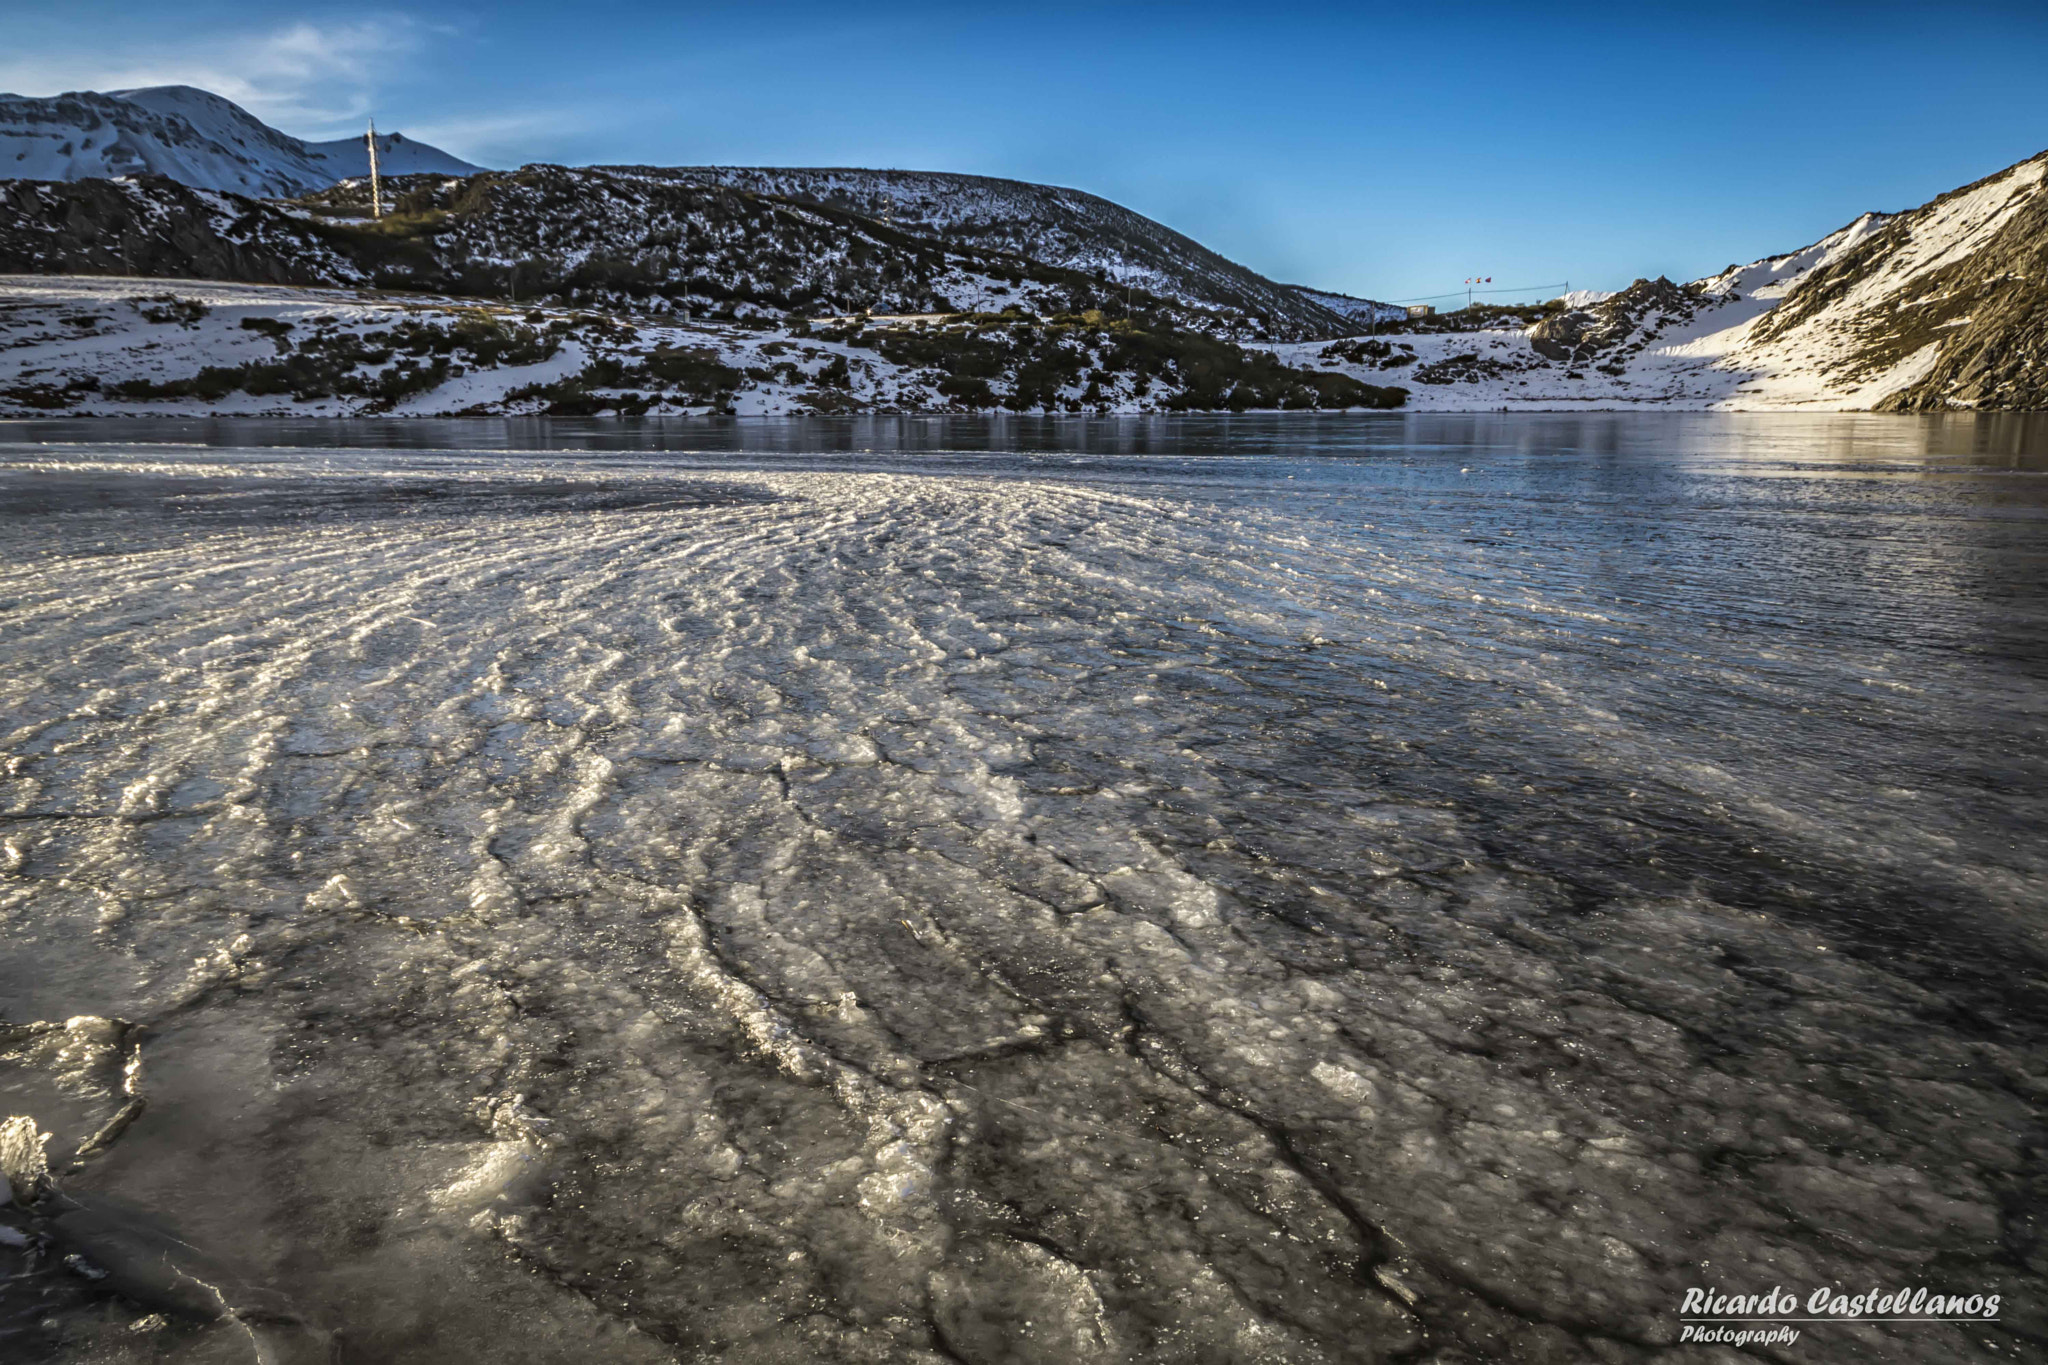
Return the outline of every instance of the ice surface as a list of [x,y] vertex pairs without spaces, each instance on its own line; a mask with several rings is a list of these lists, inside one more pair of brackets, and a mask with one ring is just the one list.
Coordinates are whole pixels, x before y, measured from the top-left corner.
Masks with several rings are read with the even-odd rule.
[[[2040,1194],[2042,811],[2043,497],[2034,477],[1873,465],[1853,426],[1739,426],[1402,426],[1379,448],[1295,452],[1204,461],[1072,450],[1008,462],[876,455],[872,473],[818,460],[17,443],[0,463],[0,1004],[0,1101],[41,1124],[70,1224],[50,1201],[1,1213],[0,1340],[13,1358],[455,1360],[996,1361],[1715,1360],[1675,1344],[1684,1289],[1909,1285],[2006,1295],[2003,1323],[1811,1329],[1835,1359],[2018,1359],[2041,1342]],[[234,1287],[212,1322],[175,1277]],[[134,1090],[146,1106],[81,1158]],[[126,1300],[79,1268],[128,1276]]]

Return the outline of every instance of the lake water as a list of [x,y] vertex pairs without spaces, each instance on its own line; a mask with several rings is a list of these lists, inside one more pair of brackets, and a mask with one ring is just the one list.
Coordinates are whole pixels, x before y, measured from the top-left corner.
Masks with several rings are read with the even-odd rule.
[[[0,1356],[71,1361],[1599,1361],[1735,1359],[1682,1341],[1689,1287],[1742,1295],[1824,1289],[1980,1296],[1942,1321],[1798,1324],[1797,1343],[1748,1349],[1782,1360],[2019,1360],[2047,1348],[2048,1083],[2048,419],[2023,417],[1397,416],[677,423],[0,423],[0,1109],[49,1133],[50,1192],[0,1212]],[[18,1141],[9,1165],[24,1198],[41,1186]]]

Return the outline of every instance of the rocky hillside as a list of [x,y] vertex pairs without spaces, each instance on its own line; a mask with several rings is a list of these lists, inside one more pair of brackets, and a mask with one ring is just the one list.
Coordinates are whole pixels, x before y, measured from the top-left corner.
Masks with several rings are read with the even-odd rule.
[[[1533,309],[1474,309],[1380,328],[1399,337],[1416,406],[1441,409],[1669,406],[1700,408],[1917,411],[2048,408],[2048,152],[1912,209],[1894,214],[1868,213],[1802,250],[1764,258],[1698,281],[1640,280],[1616,294]],[[1365,377],[1389,361],[1332,347],[1278,347],[1283,359]]]
[[1030,259],[1102,279],[1120,289],[1130,286],[1189,307],[1243,315],[1250,335],[1287,340],[1340,337],[1359,330],[1357,309],[1384,310],[1389,306],[1273,282],[1157,222],[1100,197],[1071,189],[970,175],[931,172],[824,169],[711,167],[661,168],[618,168],[634,175],[696,185],[725,187],[850,212],[950,244]]
[[367,189],[355,180],[286,204],[188,188],[167,180],[0,183],[0,272],[137,274],[278,283],[358,285],[507,301],[549,301],[627,312],[766,321],[872,312],[891,315],[1026,311],[1037,316],[1094,310],[1240,341],[1271,335],[1261,323],[1236,310],[1187,302],[1112,281],[1104,272],[1064,268],[978,244],[932,236],[845,210],[656,175],[533,165],[513,173],[395,178],[387,188],[396,210],[380,221],[367,218]]
[[1833,250],[1779,306],[1757,322],[1744,353],[1755,364],[1825,354],[1824,371],[1839,383],[1883,383],[1887,390],[1875,406],[1886,411],[1931,411],[1953,408],[2048,409],[2048,151],[1907,213],[1872,219],[1856,239]]
[[[346,177],[367,174],[367,149],[360,137],[313,144],[270,127],[227,99],[190,86],[164,86],[104,93],[76,92],[42,99],[0,93],[0,178],[65,181],[144,175],[162,176],[191,187],[263,197],[293,196],[324,188]],[[430,146],[393,133],[379,135],[380,168],[389,173],[469,174],[479,169]]]
[[[21,272],[0,291],[0,411],[104,413],[219,411],[307,414],[1021,411],[1079,412],[1387,408],[1403,402],[1402,387],[1287,364],[1236,342],[1266,329],[1239,311],[1157,296],[1137,286],[827,206],[660,175],[536,166],[513,173],[395,178],[391,215],[368,219],[360,181],[283,203],[188,187],[162,178],[0,183],[0,272]],[[206,280],[296,288],[296,293],[195,286]]]
[[1652,352],[1699,360],[1738,382],[1733,396],[1759,396],[1786,406],[1823,403],[1897,411],[2048,406],[2048,155],[2043,154],[1897,215],[1867,214],[1804,250],[1752,263],[1681,288],[1664,281],[1642,282],[1603,303],[1541,322],[1531,332],[1532,345],[1546,355],[1578,364],[1624,365]]

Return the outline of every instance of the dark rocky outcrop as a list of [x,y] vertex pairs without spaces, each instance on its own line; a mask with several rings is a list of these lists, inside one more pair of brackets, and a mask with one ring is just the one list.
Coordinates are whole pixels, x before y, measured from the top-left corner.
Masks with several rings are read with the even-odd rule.
[[1635,336],[1648,322],[1653,332],[1663,321],[1690,318],[1700,305],[1701,295],[1691,287],[1678,285],[1661,276],[1653,280],[1639,278],[1625,290],[1598,304],[1552,315],[1538,322],[1529,332],[1532,348],[1548,359],[1578,364],[1589,363]]

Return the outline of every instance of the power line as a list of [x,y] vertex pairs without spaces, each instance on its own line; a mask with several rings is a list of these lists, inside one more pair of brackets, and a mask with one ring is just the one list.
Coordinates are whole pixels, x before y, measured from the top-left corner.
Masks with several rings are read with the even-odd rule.
[[1429,296],[1420,296],[1384,301],[1391,303],[1420,302],[1471,294],[1491,294],[1526,293],[1555,288],[1568,288],[1569,281],[1534,286],[1470,291],[1460,290]]

